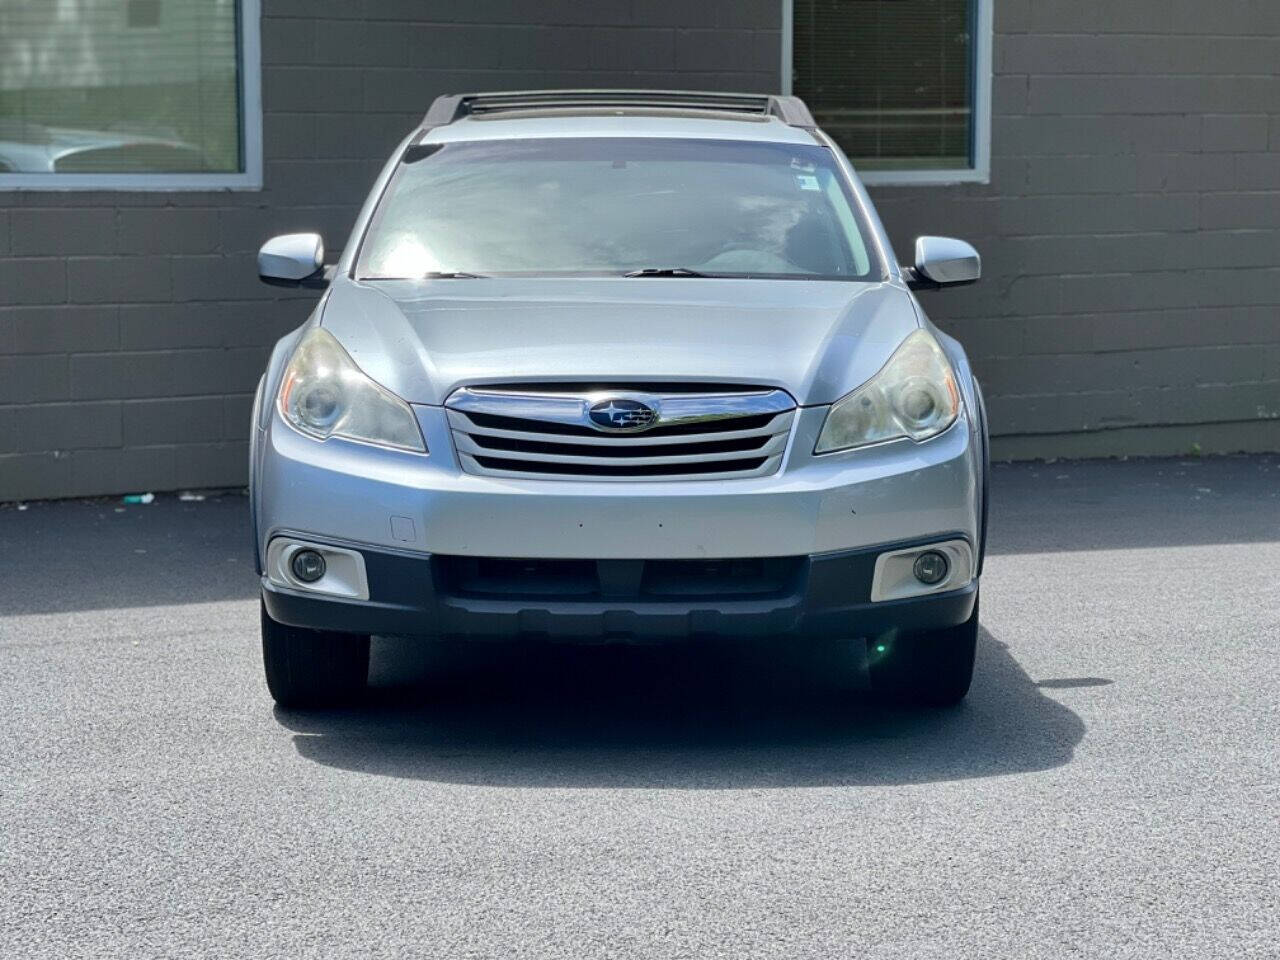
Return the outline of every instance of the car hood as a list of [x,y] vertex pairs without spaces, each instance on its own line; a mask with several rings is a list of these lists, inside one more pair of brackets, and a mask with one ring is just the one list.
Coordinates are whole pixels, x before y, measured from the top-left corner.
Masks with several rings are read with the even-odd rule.
[[769,385],[784,388],[802,405],[829,404],[874,375],[919,321],[910,295],[901,284],[821,281],[609,277],[516,279],[492,278],[356,282],[340,279],[328,293],[321,320],[368,375],[411,403],[440,404],[458,387],[470,384],[543,381],[610,382],[696,381]]

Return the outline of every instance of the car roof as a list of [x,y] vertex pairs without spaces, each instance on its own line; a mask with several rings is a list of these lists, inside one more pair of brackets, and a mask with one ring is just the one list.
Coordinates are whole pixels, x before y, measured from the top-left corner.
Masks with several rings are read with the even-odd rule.
[[787,124],[775,117],[747,118],[731,115],[713,115],[708,113],[629,110],[589,114],[552,111],[507,114],[499,117],[464,117],[447,125],[431,128],[417,142],[430,143],[515,139],[611,137],[711,139],[803,144],[814,145],[816,140],[808,130]]
[[604,89],[561,89],[441,95],[434,100],[413,140],[417,144],[520,138],[605,137],[686,138],[805,144],[815,144],[813,117],[804,102],[795,96],[707,91]]

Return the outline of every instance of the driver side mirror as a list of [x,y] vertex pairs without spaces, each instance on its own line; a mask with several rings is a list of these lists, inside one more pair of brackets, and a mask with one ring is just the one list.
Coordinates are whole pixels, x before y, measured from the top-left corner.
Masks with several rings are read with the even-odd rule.
[[324,287],[329,283],[330,273],[324,266],[324,244],[321,235],[313,233],[298,233],[277,236],[264,243],[258,254],[258,268],[260,280],[270,285],[292,287]]
[[981,277],[981,257],[972,245],[962,240],[947,237],[921,236],[916,239],[914,265],[904,269],[904,276],[910,289],[937,289],[943,286],[965,285],[976,282]]

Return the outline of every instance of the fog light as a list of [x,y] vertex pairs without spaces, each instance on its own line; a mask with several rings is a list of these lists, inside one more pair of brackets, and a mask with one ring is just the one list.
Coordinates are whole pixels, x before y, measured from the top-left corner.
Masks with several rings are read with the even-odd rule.
[[305,549],[296,552],[291,559],[290,564],[293,575],[300,581],[306,583],[313,583],[319,580],[324,576],[326,569],[326,563],[324,557],[315,550]]
[[945,555],[936,551],[927,551],[916,558],[913,567],[913,571],[917,580],[926,585],[936,585],[945,579],[949,571],[949,562]]

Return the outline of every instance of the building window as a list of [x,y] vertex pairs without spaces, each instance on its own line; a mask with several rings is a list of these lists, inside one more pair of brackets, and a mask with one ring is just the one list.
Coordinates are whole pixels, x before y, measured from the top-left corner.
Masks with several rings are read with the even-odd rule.
[[0,0],[0,189],[252,189],[261,186],[261,116],[259,36],[259,0],[101,0],[69,3],[50,0]]
[[784,0],[783,89],[805,99],[820,126],[841,146],[868,183],[929,183],[986,180],[989,173],[992,0]]

